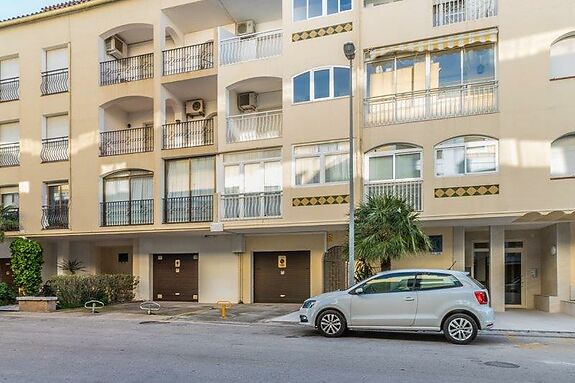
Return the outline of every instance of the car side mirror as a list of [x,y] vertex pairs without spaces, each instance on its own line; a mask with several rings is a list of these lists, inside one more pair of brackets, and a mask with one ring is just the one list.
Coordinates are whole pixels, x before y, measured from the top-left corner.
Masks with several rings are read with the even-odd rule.
[[364,293],[364,289],[361,287],[358,288],[354,290],[354,294],[358,295],[362,295]]

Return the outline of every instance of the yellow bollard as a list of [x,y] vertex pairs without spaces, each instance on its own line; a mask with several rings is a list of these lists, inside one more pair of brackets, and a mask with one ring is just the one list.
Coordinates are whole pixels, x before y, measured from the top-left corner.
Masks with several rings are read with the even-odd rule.
[[217,303],[220,307],[220,315],[223,320],[227,319],[227,309],[231,306],[231,302],[227,301],[218,301]]

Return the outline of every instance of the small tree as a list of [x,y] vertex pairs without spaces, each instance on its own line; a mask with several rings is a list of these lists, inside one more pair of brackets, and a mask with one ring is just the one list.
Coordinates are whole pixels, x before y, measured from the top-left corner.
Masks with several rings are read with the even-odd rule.
[[410,205],[403,200],[394,196],[385,195],[385,196],[371,196],[357,208],[355,214],[355,254],[358,261],[356,268],[356,278],[363,279],[369,276],[364,274],[373,272],[369,266],[373,262],[379,262],[382,270],[390,270],[392,261],[410,255],[428,251],[432,248],[429,239],[418,222],[419,216]]
[[72,260],[68,260],[59,262],[58,267],[63,271],[67,272],[71,275],[74,275],[80,272],[82,272],[86,270],[86,269],[81,261],[77,260]]
[[11,214],[10,216],[11,208],[7,206],[0,206],[0,242],[3,242],[5,237],[5,233],[13,223],[13,220]]
[[38,242],[22,237],[14,239],[10,245],[11,255],[11,268],[13,273],[14,285],[23,290],[24,294],[34,296],[39,294],[42,284],[42,279],[43,251],[41,246]]

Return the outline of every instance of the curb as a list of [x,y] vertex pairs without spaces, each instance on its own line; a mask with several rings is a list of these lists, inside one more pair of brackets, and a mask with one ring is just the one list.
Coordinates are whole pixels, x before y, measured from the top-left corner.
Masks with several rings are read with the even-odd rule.
[[555,338],[570,338],[575,339],[575,332],[571,331],[556,331],[534,330],[528,330],[506,329],[490,329],[486,330],[482,330],[480,334],[493,335],[503,335],[523,336],[532,337]]

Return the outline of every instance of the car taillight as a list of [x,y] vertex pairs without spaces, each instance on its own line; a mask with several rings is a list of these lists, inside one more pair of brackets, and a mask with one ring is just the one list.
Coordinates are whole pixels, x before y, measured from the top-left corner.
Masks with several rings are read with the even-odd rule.
[[477,300],[480,305],[486,305],[489,303],[487,293],[484,291],[475,291],[474,293]]

